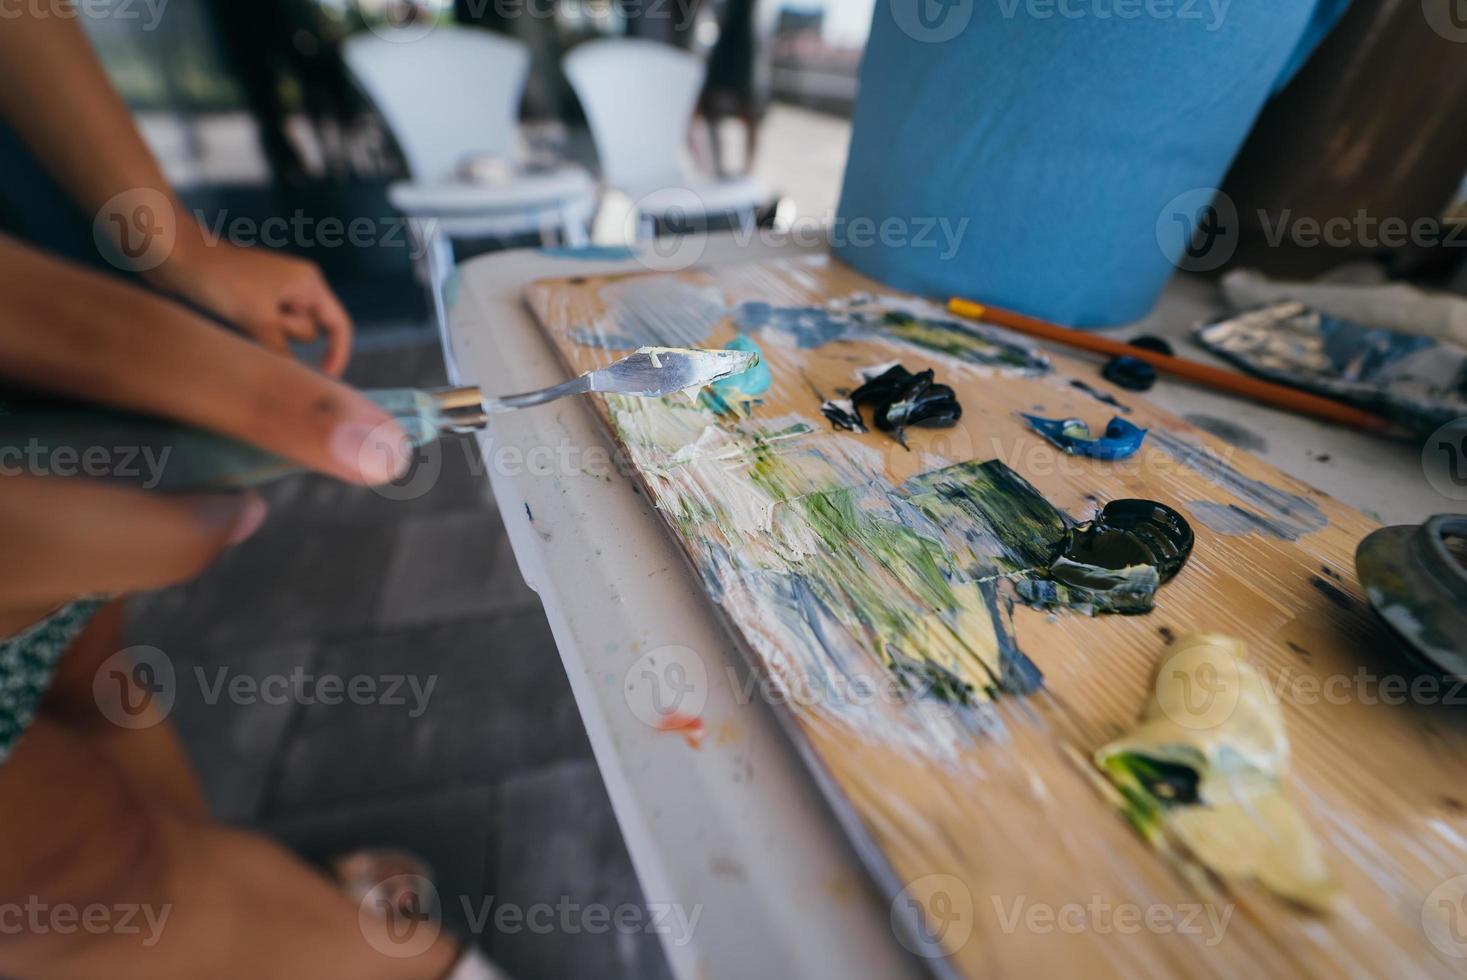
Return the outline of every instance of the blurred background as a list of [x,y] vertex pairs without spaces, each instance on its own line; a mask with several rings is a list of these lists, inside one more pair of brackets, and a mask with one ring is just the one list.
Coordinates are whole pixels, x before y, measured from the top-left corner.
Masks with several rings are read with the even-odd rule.
[[[410,5],[386,0],[168,0],[165,14],[152,23],[139,4],[136,17],[94,16],[86,21],[95,45],[159,159],[190,208],[209,218],[262,220],[272,215],[384,217],[396,214],[387,199],[387,186],[408,174],[401,147],[343,63],[342,45],[352,35],[409,30],[423,23],[473,25],[520,39],[532,55],[521,108],[521,142],[600,172],[585,117],[560,65],[563,55],[579,42],[602,37],[648,37],[708,57],[719,43],[722,23],[733,17],[749,25],[765,111],[752,173],[787,199],[798,214],[831,217],[838,196],[858,67],[875,0],[748,0],[432,0]],[[365,330],[427,328],[424,294],[411,286],[410,249],[324,247],[296,240],[290,246],[321,264]],[[445,93],[445,98],[471,98],[471,93]]]
[[[748,217],[765,225],[799,219],[830,224],[838,202],[859,68],[876,0],[259,0],[246,4],[221,0],[109,0],[87,5],[89,33],[170,177],[204,220],[261,221],[273,215],[389,220],[406,209],[389,201],[389,187],[411,175],[400,132],[384,120],[387,99],[371,97],[342,55],[354,36],[417,38],[437,27],[458,25],[512,38],[529,57],[515,117],[512,171],[538,160],[573,164],[602,182],[586,224],[593,238],[616,179],[606,179],[585,110],[565,71],[565,55],[585,42],[608,38],[645,38],[690,52],[708,65],[685,149],[701,170],[755,180],[760,204]],[[1258,120],[1224,187],[1241,216],[1242,244],[1232,265],[1305,278],[1360,257],[1382,260],[1393,275],[1450,280],[1465,250],[1450,242],[1387,248],[1367,234],[1345,247],[1290,248],[1268,239],[1270,219],[1338,218],[1361,211],[1374,220],[1445,216],[1449,234],[1463,214],[1461,184],[1467,165],[1467,130],[1460,123],[1467,64],[1453,26],[1414,0],[1353,4],[1337,28]],[[367,332],[427,328],[426,293],[414,287],[410,247],[347,248],[296,234],[286,245],[319,261]],[[460,250],[458,255],[534,243],[537,236],[497,231]],[[433,99],[470,113],[478,95],[445,81]],[[483,184],[502,179],[499,161],[466,176]],[[663,222],[647,231],[677,231]]]

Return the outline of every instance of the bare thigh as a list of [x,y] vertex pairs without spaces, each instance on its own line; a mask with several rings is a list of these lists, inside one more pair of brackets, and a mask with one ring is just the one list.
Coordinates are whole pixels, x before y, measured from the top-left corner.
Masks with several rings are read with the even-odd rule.
[[219,980],[256,980],[260,977],[309,977],[313,980],[433,980],[446,974],[458,952],[452,938],[433,929],[422,946],[408,950],[385,942],[379,928],[329,882],[266,838],[185,816],[151,798],[93,739],[44,716],[33,723],[0,767],[0,799],[6,833],[0,836],[0,975],[35,980],[107,977],[116,980],[206,976]]
[[[149,703],[149,693],[139,689],[133,674],[108,661],[122,649],[123,602],[116,601],[101,609],[63,655],[41,707],[42,714],[64,724],[70,730],[93,740],[99,750],[113,761],[136,788],[156,802],[185,815],[202,818],[209,813],[201,785],[172,723]],[[146,704],[143,715],[131,717],[115,711],[117,703]],[[128,716],[131,728],[118,724],[114,719]]]

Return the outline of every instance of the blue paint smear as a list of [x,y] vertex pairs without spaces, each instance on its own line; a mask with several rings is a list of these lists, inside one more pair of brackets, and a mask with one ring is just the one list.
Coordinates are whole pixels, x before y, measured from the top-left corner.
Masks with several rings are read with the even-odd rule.
[[749,400],[765,393],[772,384],[772,375],[759,345],[744,334],[740,334],[723,349],[746,351],[759,355],[759,361],[752,367],[743,372],[713,382],[708,390],[701,395],[705,405],[721,413],[731,411],[734,407],[748,404]]
[[735,324],[744,332],[777,331],[791,338],[800,350],[816,349],[837,341],[879,338],[946,355],[967,363],[1037,374],[1047,373],[1051,368],[1045,356],[998,330],[981,325],[919,315],[866,302],[853,302],[839,309],[812,306],[778,307],[762,301],[743,302],[730,311]]
[[1148,431],[1118,417],[1111,419],[1102,437],[1093,437],[1087,424],[1077,419],[1046,419],[1036,415],[1021,415],[1033,429],[1066,453],[1107,461],[1118,461],[1130,458],[1139,450]]
[[1300,536],[1300,527],[1286,522],[1275,521],[1235,504],[1196,500],[1189,500],[1187,505],[1194,517],[1211,530],[1227,536],[1243,536],[1253,533],[1263,534],[1284,541],[1296,541]]
[[1256,530],[1284,540],[1295,540],[1328,525],[1328,518],[1313,502],[1246,476],[1205,448],[1159,429],[1153,436],[1154,446],[1235,496],[1246,505],[1247,509],[1190,500],[1188,506],[1202,523],[1216,532],[1231,535],[1243,535]]
[[858,332],[860,325],[847,316],[819,307],[773,307],[766,302],[755,301],[742,304],[734,310],[734,322],[743,330],[773,329],[789,334],[800,349],[814,349]]
[[451,311],[456,307],[461,292],[462,280],[461,272],[455,267],[445,279],[442,287],[442,291],[445,309]]
[[542,247],[539,254],[554,258],[587,261],[616,261],[636,258],[639,254],[637,250],[628,246],[590,245],[580,246],[556,246]]

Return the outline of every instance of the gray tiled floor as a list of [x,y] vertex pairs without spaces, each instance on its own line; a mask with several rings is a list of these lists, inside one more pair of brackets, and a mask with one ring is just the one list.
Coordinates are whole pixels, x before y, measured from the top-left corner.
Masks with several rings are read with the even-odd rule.
[[[422,463],[438,474],[388,496],[311,477],[291,478],[268,489],[272,514],[265,528],[193,583],[133,600],[128,640],[162,648],[173,661],[180,682],[174,716],[220,817],[273,834],[313,861],[363,844],[406,847],[434,866],[447,924],[475,937],[517,978],[659,978],[668,974],[656,937],[636,930],[495,928],[493,910],[500,906],[639,905],[643,901],[538,601],[519,576],[472,442],[458,439]],[[364,387],[443,383],[437,348],[426,346],[358,355],[349,378]],[[292,680],[287,697],[265,683],[271,677]]]

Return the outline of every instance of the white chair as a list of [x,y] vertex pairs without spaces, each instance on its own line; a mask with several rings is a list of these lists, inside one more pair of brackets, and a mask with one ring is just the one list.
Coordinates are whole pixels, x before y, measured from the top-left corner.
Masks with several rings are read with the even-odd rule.
[[595,183],[583,168],[565,164],[543,172],[510,172],[501,180],[479,183],[460,176],[464,163],[474,156],[514,161],[518,113],[531,61],[523,42],[483,30],[439,25],[426,34],[403,29],[399,37],[390,31],[353,35],[342,46],[345,63],[380,111],[407,159],[411,180],[394,183],[387,192],[392,205],[409,216],[425,237],[435,231],[453,238],[502,237],[539,233],[544,238],[559,233],[569,245],[583,244],[595,203]]
[[722,179],[690,173],[683,163],[683,147],[706,71],[702,58],[663,43],[633,38],[614,38],[585,42],[572,49],[563,60],[563,68],[585,112],[597,150],[604,184],[632,197],[639,216],[644,219],[732,214],[751,226],[758,207],[771,199],[768,189],[751,177]]

